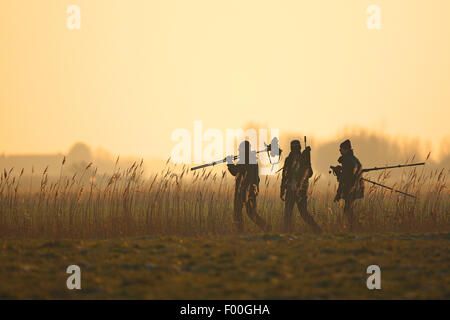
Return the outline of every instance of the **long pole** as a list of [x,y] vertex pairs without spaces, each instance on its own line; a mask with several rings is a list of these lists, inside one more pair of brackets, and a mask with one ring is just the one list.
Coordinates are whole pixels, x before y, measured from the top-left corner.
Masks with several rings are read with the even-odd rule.
[[[214,165],[224,163],[228,160],[225,158],[223,159],[206,164],[201,165],[194,167],[193,167],[190,169],[191,171],[207,167],[212,166],[216,166]],[[254,153],[258,154],[262,152],[266,152],[267,151],[267,147],[266,149],[257,151]],[[233,158],[235,160],[239,158],[236,154]]]
[[400,191],[388,186],[375,182],[365,178],[361,178],[361,180],[371,183],[375,185],[383,187],[395,192],[414,198],[416,198],[416,196]]
[[362,169],[361,172],[366,172],[378,170],[391,169],[396,168],[407,167],[414,166],[425,165],[425,162],[421,162],[421,163],[408,164],[402,165],[389,166],[383,167],[376,167],[372,168]]

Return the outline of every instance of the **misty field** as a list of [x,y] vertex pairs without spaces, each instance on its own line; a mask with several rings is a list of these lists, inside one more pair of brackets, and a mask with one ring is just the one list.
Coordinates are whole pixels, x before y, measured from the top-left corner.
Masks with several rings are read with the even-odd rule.
[[[417,196],[415,200],[366,183],[366,197],[357,203],[358,228],[351,234],[347,231],[341,203],[333,203],[336,182],[316,174],[310,182],[308,208],[324,232],[316,236],[296,213],[295,233],[281,234],[283,203],[279,198],[280,176],[262,176],[257,211],[274,226],[271,234],[264,234],[245,216],[245,233],[236,235],[232,229],[233,181],[225,171],[189,171],[189,167],[169,165],[161,172],[145,177],[142,162],[125,169],[116,168],[112,175],[100,175],[92,164],[87,164],[81,171],[68,175],[62,162],[59,177],[48,177],[47,171],[25,175],[23,170],[4,170],[0,179],[0,298],[76,298],[223,299],[379,298],[449,298],[450,276],[450,198],[447,186],[448,170],[404,169],[394,183],[394,187]],[[82,291],[72,292],[65,287],[67,265],[78,264],[82,270]],[[372,264],[380,265],[382,272],[382,291],[368,290],[365,283],[367,278],[366,267]],[[393,185],[389,172],[382,171],[368,177],[381,183]]]
[[[233,233],[232,222],[234,182],[225,171],[190,171],[188,167],[168,166],[161,172],[145,177],[142,162],[125,169],[116,168],[111,175],[98,175],[96,169],[90,163],[82,170],[70,175],[65,174],[63,160],[59,177],[48,178],[47,170],[23,177],[24,171],[4,170],[0,180],[0,238],[42,238],[46,239],[69,238],[85,239],[156,235],[199,236],[227,235]],[[447,187],[448,173],[446,169],[426,171],[424,167],[405,170],[393,184],[394,188],[416,195],[416,200],[366,183],[366,195],[363,201],[357,201],[355,211],[359,223],[358,232],[372,233],[385,232],[437,232],[450,230],[450,195]],[[325,180],[319,175],[314,175],[310,183],[308,209],[326,233],[345,232],[345,221],[342,211],[343,202],[333,203],[337,183],[329,179]],[[273,232],[280,232],[284,204],[279,198],[280,173],[275,176],[262,176],[257,204],[258,213],[273,225]],[[390,171],[382,171],[377,175],[367,176],[378,182],[389,183]],[[301,233],[310,231],[297,214],[296,232]],[[246,221],[246,231],[250,233],[259,232],[251,222]]]

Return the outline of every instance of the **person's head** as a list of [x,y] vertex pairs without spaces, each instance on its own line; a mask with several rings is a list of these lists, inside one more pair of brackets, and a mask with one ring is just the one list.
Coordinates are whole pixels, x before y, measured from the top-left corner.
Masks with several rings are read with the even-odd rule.
[[238,151],[240,155],[244,155],[244,154],[249,152],[250,148],[250,142],[246,140],[244,141],[242,141],[239,146]]
[[238,149],[239,155],[239,162],[245,162],[246,164],[250,163],[250,152],[251,146],[249,141],[245,140],[246,141],[241,142]]
[[291,150],[291,152],[300,152],[301,150],[301,145],[299,140],[292,140],[290,144]]
[[340,149],[339,149],[341,154],[343,155],[352,150],[352,148],[351,143],[349,139],[346,140],[340,144]]

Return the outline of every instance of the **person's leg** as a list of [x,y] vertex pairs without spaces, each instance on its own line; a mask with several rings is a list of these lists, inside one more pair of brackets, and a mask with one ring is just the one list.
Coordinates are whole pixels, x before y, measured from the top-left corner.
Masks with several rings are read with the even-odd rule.
[[287,191],[285,201],[284,219],[283,232],[284,232],[288,233],[293,231],[294,229],[294,223],[293,214],[293,210],[295,203],[295,197],[293,193],[289,191]]
[[243,219],[242,212],[243,204],[242,197],[238,196],[240,195],[235,195],[234,206],[234,227],[237,232],[242,232],[243,230]]
[[260,227],[263,231],[267,232],[271,231],[270,225],[266,224],[266,222],[262,217],[258,215],[256,208],[256,197],[249,197],[247,201],[246,202],[246,210],[247,214],[252,221]]
[[349,198],[350,199],[345,199],[344,210],[344,215],[346,216],[348,223],[349,231],[353,231],[355,223],[354,224],[353,207],[353,199]]
[[320,233],[321,229],[310,214],[307,209],[307,196],[306,191],[300,193],[299,197],[297,199],[297,204],[300,214],[304,221],[308,224],[313,228],[314,232]]

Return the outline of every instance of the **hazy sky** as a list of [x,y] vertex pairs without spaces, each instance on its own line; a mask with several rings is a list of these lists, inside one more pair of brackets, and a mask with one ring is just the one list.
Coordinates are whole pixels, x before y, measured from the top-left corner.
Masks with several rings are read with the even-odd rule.
[[[285,131],[298,131],[323,139],[334,135],[345,126],[361,126],[395,135],[418,137],[436,141],[449,135],[450,101],[450,1],[446,0],[318,0],[314,1],[218,0],[0,0],[0,150],[9,153],[66,151],[75,141],[83,141],[94,147],[101,146],[115,153],[131,155],[166,157],[175,143],[170,140],[172,131],[178,128],[193,129],[193,120],[202,120],[204,128],[240,128],[250,121]],[[366,8],[372,4],[381,6],[382,30],[368,30]],[[70,3],[81,7],[81,30],[70,30],[66,27],[67,7]]]

